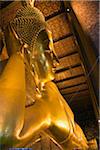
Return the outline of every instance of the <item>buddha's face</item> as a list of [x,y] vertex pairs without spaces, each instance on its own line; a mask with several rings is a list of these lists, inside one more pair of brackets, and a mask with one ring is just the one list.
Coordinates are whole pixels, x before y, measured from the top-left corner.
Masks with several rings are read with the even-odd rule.
[[41,86],[42,84],[42,87],[45,83],[54,79],[54,69],[53,60],[52,53],[50,53],[50,41],[47,34],[46,35],[46,31],[44,31],[40,33],[37,39],[37,40],[36,44],[30,55],[30,64],[34,72],[36,84]]
[[[37,86],[44,86],[45,83],[54,79],[55,65],[54,67],[53,60],[53,55],[51,51],[53,51],[53,45],[50,39],[51,37],[51,36],[47,31],[43,30],[38,36],[36,42],[35,47],[31,48],[31,51],[29,46],[27,44],[25,52],[26,57],[24,57],[28,60],[31,70],[31,72],[34,76],[35,81]],[[7,50],[9,57],[14,53],[21,50],[22,47],[21,44],[17,38],[16,32],[15,34],[13,30],[14,29],[8,28],[5,31],[5,38]]]

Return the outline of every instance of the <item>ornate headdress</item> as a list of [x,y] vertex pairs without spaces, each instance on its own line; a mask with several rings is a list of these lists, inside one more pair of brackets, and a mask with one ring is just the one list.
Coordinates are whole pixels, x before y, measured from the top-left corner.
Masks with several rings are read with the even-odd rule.
[[46,24],[45,19],[43,15],[37,8],[28,6],[29,7],[24,7],[21,9],[17,11],[16,16],[13,21],[10,22],[11,27],[13,28],[16,33],[18,37],[22,42],[27,44],[31,47],[34,48],[35,46],[36,41],[38,36],[40,32],[46,29]]

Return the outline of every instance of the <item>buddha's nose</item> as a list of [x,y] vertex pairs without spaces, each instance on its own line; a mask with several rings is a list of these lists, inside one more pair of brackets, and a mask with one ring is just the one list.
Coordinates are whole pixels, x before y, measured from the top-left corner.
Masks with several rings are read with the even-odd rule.
[[20,55],[16,53],[11,56],[0,77],[0,144],[6,144],[11,143],[14,139],[14,137],[18,135],[20,132],[23,126],[24,117],[25,101],[25,69],[23,60]]

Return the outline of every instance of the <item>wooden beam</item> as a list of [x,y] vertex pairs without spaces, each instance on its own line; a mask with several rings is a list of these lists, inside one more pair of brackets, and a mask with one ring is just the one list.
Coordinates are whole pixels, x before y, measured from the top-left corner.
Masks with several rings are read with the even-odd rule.
[[65,81],[74,79],[79,77],[84,76],[83,72],[82,74],[74,76],[64,79],[57,81],[54,82],[57,83],[64,82]]
[[73,98],[79,97],[90,96],[89,93],[88,88],[87,90],[79,91],[73,93],[69,93],[68,95],[68,93],[63,95],[64,94],[62,94],[66,100],[68,97],[69,101]]
[[52,18],[57,16],[64,12],[65,11],[60,10],[56,12],[54,12],[54,13],[50,15],[45,17],[45,20],[48,21],[49,19],[53,19]]
[[63,94],[66,94],[71,92],[75,93],[74,92],[81,90],[85,90],[89,88],[88,87],[86,83],[84,84],[83,84],[76,86],[68,88],[66,88],[59,91]]
[[63,36],[58,38],[59,39],[54,39],[53,42],[54,43],[64,39],[70,37],[74,35],[71,33],[68,34]]
[[61,59],[65,57],[68,57],[75,54],[79,54],[78,53],[77,51],[73,51],[73,52],[67,54],[63,56],[59,56],[59,59]]
[[75,87],[77,86],[86,84],[86,82],[82,82],[84,83],[79,83],[74,85],[68,86],[62,87],[64,88],[60,88],[59,87],[60,91],[68,88]]
[[81,66],[81,64],[72,64],[74,65],[70,66],[57,70],[56,73],[60,73],[70,69],[75,68]]
[[6,7],[11,3],[13,2],[13,0],[11,1],[0,1],[0,9],[2,9]]
[[88,90],[88,88],[84,89],[83,89],[73,92],[65,93],[63,94],[62,92],[62,95],[67,95],[80,93]]
[[46,21],[58,15],[60,15],[60,14],[65,12],[64,4],[61,0],[60,4],[61,2],[60,6],[60,10],[59,10],[56,12],[55,12],[52,14],[46,17],[45,18]]

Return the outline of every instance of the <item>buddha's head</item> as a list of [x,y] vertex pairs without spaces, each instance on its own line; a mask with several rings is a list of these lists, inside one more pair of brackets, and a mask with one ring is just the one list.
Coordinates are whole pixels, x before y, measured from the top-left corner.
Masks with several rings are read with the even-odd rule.
[[24,7],[17,12],[16,15],[15,19],[10,23],[10,26],[17,39],[19,40],[21,44],[24,44],[24,48],[26,56],[26,60],[27,59],[30,66],[32,72],[34,76],[36,84],[39,88],[43,87],[45,83],[49,81],[54,79],[55,63],[57,59],[53,59],[57,57],[56,56],[54,52],[52,37],[51,33],[48,29],[46,24],[45,19],[43,15],[37,8],[28,6],[29,7]]

